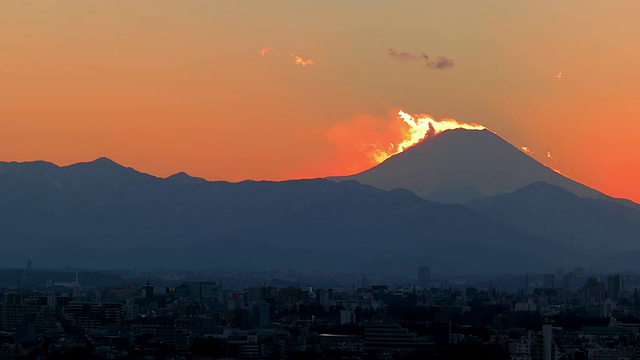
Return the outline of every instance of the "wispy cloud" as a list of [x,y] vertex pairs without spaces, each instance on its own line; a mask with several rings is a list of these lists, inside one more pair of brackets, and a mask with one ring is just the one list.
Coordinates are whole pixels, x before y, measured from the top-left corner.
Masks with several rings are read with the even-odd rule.
[[[293,61],[294,64],[302,67],[306,67],[314,64],[314,61],[310,59],[304,59],[303,57],[293,54],[289,54],[289,56]],[[280,59],[284,58],[286,55],[280,52],[274,52],[274,49],[269,47],[265,47],[258,51],[259,56],[265,57],[266,55],[273,56]],[[268,55],[272,53],[274,55]]]
[[419,61],[420,57],[411,53],[407,52],[402,52],[394,51],[396,50],[390,48],[389,50],[388,48],[388,53],[391,58],[402,61]]
[[440,70],[444,70],[452,67],[456,64],[452,59],[442,56],[437,56],[433,58],[424,53],[420,54],[416,54],[404,51],[400,52],[391,48],[387,50],[390,58],[400,61],[409,62],[419,62],[423,63],[425,68]]

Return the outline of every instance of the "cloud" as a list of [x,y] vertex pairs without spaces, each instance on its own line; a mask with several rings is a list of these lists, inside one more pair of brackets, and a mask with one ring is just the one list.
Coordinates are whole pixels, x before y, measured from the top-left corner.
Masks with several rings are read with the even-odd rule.
[[388,54],[391,58],[399,61],[410,62],[422,62],[426,68],[440,70],[444,70],[453,67],[456,63],[451,59],[443,56],[439,56],[432,58],[426,54],[423,53],[419,55],[404,51],[400,52],[390,48],[388,50]]
[[429,68],[442,70],[453,67],[455,63],[452,59],[444,57],[445,56],[438,56],[433,60],[428,62],[426,66]]
[[[305,59],[300,56],[293,54],[289,54],[290,58],[293,59],[293,64],[304,67],[309,66],[314,64],[314,61],[310,59]],[[273,48],[265,47],[258,51],[258,54],[263,57],[267,56],[269,54],[274,54],[268,56],[274,56],[277,58],[281,59],[286,56],[285,54],[274,52]]]
[[408,52],[398,52],[391,48],[387,50],[390,57],[401,61],[419,61],[420,59],[421,58],[417,56]]
[[266,55],[274,49],[267,47],[266,47],[264,48],[259,51],[259,55],[264,56]]
[[314,64],[313,60],[309,59],[306,59],[306,60],[299,56],[292,54],[291,55],[292,59],[293,58],[295,64],[303,67],[312,65]]

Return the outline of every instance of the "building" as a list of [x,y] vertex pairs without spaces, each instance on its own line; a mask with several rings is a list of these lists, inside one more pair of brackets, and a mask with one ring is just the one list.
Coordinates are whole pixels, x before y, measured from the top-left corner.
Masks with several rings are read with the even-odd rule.
[[584,286],[585,295],[586,299],[585,298],[586,303],[591,304],[598,304],[602,302],[606,299],[606,292],[604,283],[600,282],[597,278],[593,277],[589,277],[586,282]]
[[145,299],[149,303],[153,301],[154,295],[154,285],[148,281],[147,281],[145,285],[142,289],[142,295]]
[[607,298],[611,299],[615,301],[618,300],[623,289],[623,278],[619,275],[612,275],[607,278]]
[[279,290],[278,295],[280,303],[288,305],[295,305],[305,303],[306,297],[308,296],[303,289],[290,287],[288,288],[283,288]]
[[577,278],[574,272],[571,272],[564,274],[563,280],[564,284],[564,288],[570,293],[575,293],[577,289]]
[[614,300],[610,299],[606,299],[605,301],[600,304],[601,308],[600,315],[602,317],[610,317],[614,314],[613,313],[617,308],[616,303]]
[[423,348],[427,345],[425,338],[420,337],[415,333],[411,332],[397,324],[393,323],[389,324],[382,324],[368,325],[365,327],[364,340],[364,350],[373,352],[380,351],[411,351]]
[[259,301],[252,304],[249,316],[249,320],[251,327],[256,328],[267,328],[270,324],[270,304],[265,301]]
[[353,323],[355,323],[356,319],[355,314],[353,311],[349,310],[341,310],[340,313],[340,324],[343,325]]
[[430,285],[431,272],[429,267],[427,266],[422,266],[418,268],[418,285],[422,287],[423,288],[428,288]]
[[316,299],[316,304],[322,306],[325,310],[329,308],[330,301],[329,296],[329,292],[325,289],[318,289],[315,291]]
[[263,286],[261,287],[251,287],[247,289],[247,301],[249,304],[260,301],[266,301],[270,299],[276,299],[278,292],[277,288],[270,286],[267,287]]
[[559,360],[564,356],[553,339],[552,332],[552,328],[551,324],[544,324],[541,332],[534,333],[533,331],[529,331],[528,333],[515,343],[512,353],[511,360]]
[[537,307],[534,301],[530,298],[525,302],[520,302],[516,303],[514,307],[514,311],[519,312],[537,312]]

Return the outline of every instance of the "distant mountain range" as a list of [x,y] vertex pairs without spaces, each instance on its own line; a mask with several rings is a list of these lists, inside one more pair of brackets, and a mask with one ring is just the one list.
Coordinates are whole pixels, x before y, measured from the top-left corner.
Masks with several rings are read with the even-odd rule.
[[182,174],[163,179],[144,174],[102,158],[93,162],[61,167],[45,162],[23,163],[0,163],[0,227],[3,249],[0,261],[12,265],[17,260],[32,257],[37,265],[70,265],[100,268],[127,267],[158,268],[215,268],[224,266],[289,267],[330,271],[353,271],[412,274],[417,266],[428,262],[447,272],[472,272],[522,271],[546,262],[535,250],[535,240],[523,231],[487,218],[461,206],[443,205],[426,201],[406,190],[385,191],[351,181],[339,183],[321,179],[278,182],[208,182]]
[[[507,273],[545,271],[558,267],[598,265],[602,269],[614,269],[621,264],[633,266],[626,254],[639,253],[640,214],[635,203],[611,198],[551,171],[490,132],[458,130],[441,134],[391,158],[367,172],[344,179],[295,180],[280,182],[211,182],[181,173],[162,179],[127,168],[105,158],[63,167],[46,162],[0,163],[0,266],[17,266],[32,258],[36,266],[71,266],[99,268],[205,269],[234,266],[253,268],[290,268],[327,271],[414,275],[418,266],[427,264],[437,273]],[[447,205],[424,199],[428,197],[463,204]],[[374,184],[364,185],[351,179]]]

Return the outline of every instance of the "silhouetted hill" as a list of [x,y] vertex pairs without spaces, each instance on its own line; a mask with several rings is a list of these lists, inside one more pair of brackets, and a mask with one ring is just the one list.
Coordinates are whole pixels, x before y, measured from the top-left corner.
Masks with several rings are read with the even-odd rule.
[[184,172],[180,172],[166,178],[166,180],[174,182],[185,183],[203,183],[207,182],[206,180],[198,177],[193,177]]
[[[493,219],[505,222],[524,229],[533,236],[547,238],[560,246],[573,248],[572,256],[579,256],[579,260],[598,263],[601,268],[614,269],[618,264],[612,261],[599,261],[604,258],[620,258],[623,254],[640,249],[640,211],[621,205],[607,201],[579,197],[557,186],[542,182],[537,182],[511,193],[473,201],[466,206]],[[549,250],[556,250],[554,245]]]
[[463,204],[473,200],[512,192],[535,182],[542,181],[561,187],[579,196],[614,201],[640,210],[640,205],[624,199],[615,199],[567,178],[538,162],[489,130],[471,130],[459,129],[446,131],[436,136],[425,140],[399,154],[368,170],[352,176],[329,178],[335,181],[353,180],[387,190],[398,188],[407,189],[428,200],[444,203],[454,203]]
[[234,266],[263,268],[270,267],[286,267],[332,271],[362,271],[413,275],[417,266],[426,263],[443,272],[509,272],[532,271],[550,266],[554,260],[538,250],[545,240],[533,238],[517,228],[488,219],[462,206],[433,204],[405,190],[385,191],[350,181],[338,183],[322,179],[278,182],[261,182],[247,181],[238,183],[195,181],[184,173],[165,179],[144,174],[102,158],[92,162],[60,167],[43,162],[27,163],[0,163],[0,231],[4,231],[0,261],[13,266],[17,259],[32,257],[37,266],[69,265],[79,267],[108,268],[124,267],[182,269]]

